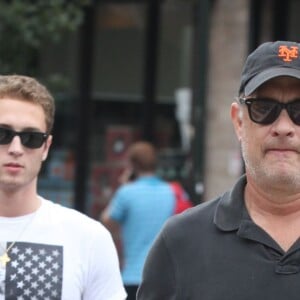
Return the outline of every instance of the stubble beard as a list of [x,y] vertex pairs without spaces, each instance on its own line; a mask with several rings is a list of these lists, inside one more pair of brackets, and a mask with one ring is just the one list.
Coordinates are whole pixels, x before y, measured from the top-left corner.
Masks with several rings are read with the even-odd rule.
[[245,168],[248,175],[252,177],[254,181],[264,188],[266,188],[269,186],[275,187],[294,188],[300,189],[300,172],[296,173],[286,167],[285,170],[277,168],[274,164],[263,159],[259,160],[249,155],[247,149],[248,149],[247,145],[242,144],[242,154],[245,164]]

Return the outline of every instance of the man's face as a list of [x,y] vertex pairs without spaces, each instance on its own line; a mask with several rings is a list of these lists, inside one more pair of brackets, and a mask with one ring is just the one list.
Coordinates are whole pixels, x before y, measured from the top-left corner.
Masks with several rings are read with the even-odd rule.
[[[27,148],[22,144],[19,136],[14,136],[10,144],[4,145],[0,145],[0,190],[14,191],[24,188],[36,188],[37,175],[41,167],[42,161],[46,159],[51,142],[52,137],[50,135],[40,148],[34,149]],[[15,131],[37,131],[45,133],[46,129],[45,116],[42,108],[38,105],[23,101],[7,98],[3,99],[0,99],[0,127],[3,127],[11,129]]]
[[[300,189],[300,126],[293,123],[285,109],[281,111],[280,115],[273,123],[266,125],[258,124],[250,120],[246,105],[240,105],[233,103],[231,113],[237,136],[241,143],[242,151],[247,173],[252,179],[263,186],[275,185],[279,188],[285,187]],[[283,76],[268,81],[258,88],[251,97],[262,98],[260,97],[270,98],[285,103],[296,99],[300,99],[300,80],[291,77]],[[238,111],[242,109],[242,114]]]

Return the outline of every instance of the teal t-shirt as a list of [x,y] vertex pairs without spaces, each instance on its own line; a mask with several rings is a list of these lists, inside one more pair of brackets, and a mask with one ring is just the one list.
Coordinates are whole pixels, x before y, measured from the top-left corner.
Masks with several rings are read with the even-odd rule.
[[133,182],[128,183],[120,187],[116,192],[110,204],[109,213],[110,211],[110,217],[121,225],[123,246],[124,262],[122,273],[123,281],[125,285],[138,285],[141,281],[142,271],[146,257],[155,238],[165,222],[174,213],[175,199],[174,194],[169,184],[158,177],[154,176],[145,176],[139,178]]

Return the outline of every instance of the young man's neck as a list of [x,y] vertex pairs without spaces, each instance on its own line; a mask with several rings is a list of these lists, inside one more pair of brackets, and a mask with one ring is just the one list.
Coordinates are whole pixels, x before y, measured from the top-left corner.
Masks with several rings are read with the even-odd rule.
[[0,216],[5,217],[16,217],[21,216],[35,212],[39,208],[41,204],[41,200],[36,193],[32,193],[16,192],[13,193],[9,192],[0,191]]

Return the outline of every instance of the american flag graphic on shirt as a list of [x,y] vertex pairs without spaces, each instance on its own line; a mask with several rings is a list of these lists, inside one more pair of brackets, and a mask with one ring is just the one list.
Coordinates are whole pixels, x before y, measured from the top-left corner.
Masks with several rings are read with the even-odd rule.
[[[0,299],[10,300],[55,300],[61,299],[62,289],[63,250],[61,246],[57,246],[41,244],[37,244],[24,242],[16,242],[15,244],[8,253],[11,260],[6,265],[4,280],[1,285],[4,290],[0,291]],[[10,243],[6,244],[9,248]],[[1,298],[4,294],[5,298]]]

